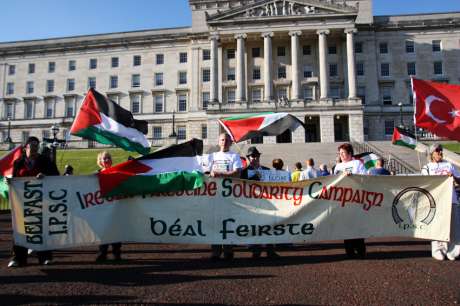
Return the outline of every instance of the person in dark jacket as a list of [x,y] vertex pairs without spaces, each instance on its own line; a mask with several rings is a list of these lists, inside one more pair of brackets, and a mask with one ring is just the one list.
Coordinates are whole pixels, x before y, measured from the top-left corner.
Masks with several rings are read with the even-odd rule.
[[[13,177],[35,177],[39,179],[43,178],[46,175],[59,175],[59,172],[55,163],[51,161],[48,156],[38,153],[40,141],[35,137],[29,137],[26,142],[24,154],[18,159],[14,161],[13,168]],[[28,249],[24,247],[17,245],[13,243],[13,256],[8,264],[8,267],[18,267],[27,265]],[[47,265],[51,263],[52,257],[52,251],[38,251],[36,254],[40,264]]]

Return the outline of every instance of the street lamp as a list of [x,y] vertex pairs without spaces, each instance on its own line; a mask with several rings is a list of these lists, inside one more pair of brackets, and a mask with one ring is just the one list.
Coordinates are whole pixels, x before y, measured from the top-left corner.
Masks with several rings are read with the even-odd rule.
[[173,111],[172,122],[172,133],[168,136],[171,138],[175,138],[175,143],[177,144],[178,141],[177,136],[175,129],[175,110]]
[[59,144],[64,143],[67,141],[64,139],[58,139],[57,136],[60,130],[59,126],[56,124],[51,126],[50,130],[53,136],[53,138],[43,138],[43,141],[51,144],[51,154],[50,158],[51,158],[53,162],[56,162],[56,151]]
[[8,143],[8,147],[10,151],[13,147],[13,143],[11,137],[11,116],[8,116],[7,118],[8,122],[8,126],[7,133],[6,142]]
[[400,127],[403,128],[404,128],[403,119],[402,108],[403,104],[400,102],[398,103],[400,115]]

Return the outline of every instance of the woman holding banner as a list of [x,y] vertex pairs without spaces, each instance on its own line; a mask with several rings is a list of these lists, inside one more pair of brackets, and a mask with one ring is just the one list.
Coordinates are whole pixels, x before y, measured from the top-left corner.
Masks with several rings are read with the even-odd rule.
[[[432,241],[432,257],[437,260],[444,260],[446,256],[450,260],[455,260],[460,254],[460,239],[459,235],[460,229],[460,205],[454,188],[452,196],[451,231],[451,237],[450,242],[436,241]],[[422,168],[422,175],[445,175],[452,176],[457,184],[460,184],[460,174],[456,168],[450,163],[443,159],[443,147],[439,144],[436,143],[431,145],[429,149],[430,157],[430,162]]]

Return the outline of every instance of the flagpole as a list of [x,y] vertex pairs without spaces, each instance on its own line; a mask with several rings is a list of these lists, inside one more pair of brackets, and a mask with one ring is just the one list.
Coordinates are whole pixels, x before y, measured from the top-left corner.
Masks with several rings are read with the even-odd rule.
[[[419,141],[417,132],[416,119],[416,111],[417,97],[413,87],[413,77],[411,77],[411,87],[413,99],[413,105],[414,109],[413,114],[414,130],[414,134],[417,144]],[[420,157],[420,152],[416,150],[419,166],[420,172],[422,168]]]

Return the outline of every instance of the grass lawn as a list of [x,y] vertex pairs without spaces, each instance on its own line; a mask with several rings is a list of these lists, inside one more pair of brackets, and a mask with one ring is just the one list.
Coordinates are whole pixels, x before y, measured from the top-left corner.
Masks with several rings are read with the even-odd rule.
[[460,153],[460,144],[459,142],[453,143],[455,142],[451,142],[449,143],[442,143],[442,146],[446,148],[448,150],[453,152]]

